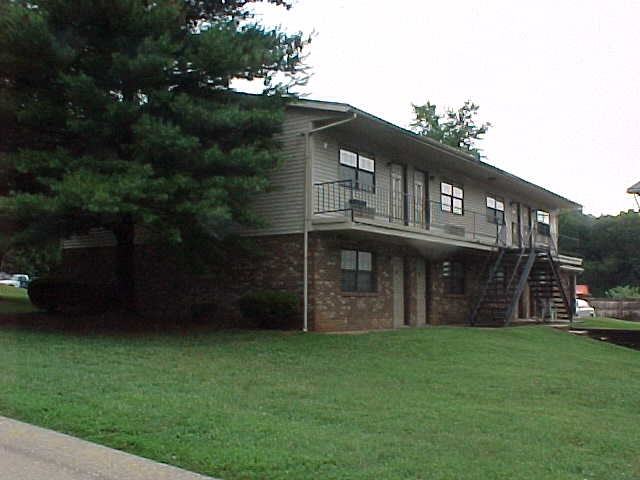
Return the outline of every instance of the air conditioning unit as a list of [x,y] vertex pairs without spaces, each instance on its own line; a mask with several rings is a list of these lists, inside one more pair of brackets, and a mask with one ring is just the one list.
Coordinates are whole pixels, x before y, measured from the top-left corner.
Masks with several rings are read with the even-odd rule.
[[349,203],[349,208],[351,208],[355,216],[370,218],[375,218],[375,208],[371,207],[367,207],[367,203],[365,200],[357,199],[350,199],[348,203]]
[[445,225],[444,228],[445,233],[452,235],[460,236],[464,237],[465,235],[465,227],[452,225]]

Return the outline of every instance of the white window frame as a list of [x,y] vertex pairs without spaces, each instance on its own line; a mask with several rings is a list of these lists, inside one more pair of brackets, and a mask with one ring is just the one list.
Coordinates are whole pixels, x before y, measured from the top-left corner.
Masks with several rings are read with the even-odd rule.
[[[375,159],[370,155],[362,154],[346,148],[340,148],[339,153],[339,163],[341,167],[349,168],[354,170],[356,182],[353,188],[366,190],[370,189],[375,192],[376,179],[375,166]],[[359,180],[360,175],[359,172],[365,172],[372,175],[372,185],[366,184],[361,184]],[[366,186],[366,188],[361,188],[361,186]]]
[[[488,223],[494,223],[500,225],[506,225],[505,216],[505,206],[504,199],[495,195],[491,194],[487,194],[486,198],[487,218]],[[499,217],[498,212],[501,212],[501,222],[497,221]]]
[[550,212],[543,210],[536,210],[537,229],[539,233],[546,236],[550,236],[550,227],[551,219]]
[[440,190],[441,200],[441,210],[450,213],[457,215],[464,215],[464,190],[463,186],[458,184],[442,181]]

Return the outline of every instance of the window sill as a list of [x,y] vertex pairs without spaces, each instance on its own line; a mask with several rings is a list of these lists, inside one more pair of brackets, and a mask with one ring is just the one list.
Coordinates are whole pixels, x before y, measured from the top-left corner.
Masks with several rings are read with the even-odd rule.
[[341,296],[346,297],[374,297],[379,296],[379,292],[353,292],[341,291]]

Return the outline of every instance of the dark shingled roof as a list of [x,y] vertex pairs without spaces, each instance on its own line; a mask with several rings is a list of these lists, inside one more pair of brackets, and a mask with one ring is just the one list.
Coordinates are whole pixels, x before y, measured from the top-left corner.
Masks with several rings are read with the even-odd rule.
[[638,182],[632,186],[628,188],[627,193],[638,194],[640,194],[640,182]]

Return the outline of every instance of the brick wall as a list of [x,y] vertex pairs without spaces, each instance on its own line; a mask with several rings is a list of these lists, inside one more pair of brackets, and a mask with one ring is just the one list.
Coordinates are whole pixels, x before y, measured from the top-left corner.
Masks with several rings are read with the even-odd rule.
[[[286,235],[284,236],[256,237],[247,242],[252,246],[247,251],[221,260],[219,264],[211,265],[206,274],[194,274],[179,255],[166,248],[150,245],[135,245],[135,294],[136,310],[145,317],[161,319],[190,320],[197,316],[202,322],[210,322],[228,327],[251,326],[240,315],[236,302],[240,296],[253,290],[281,289],[293,292],[300,298],[299,314],[291,328],[302,328],[303,265],[303,235]],[[115,281],[115,247],[110,247],[63,249],[63,275],[92,283],[109,283]]]
[[[290,328],[301,329],[303,320],[303,235],[258,236],[251,239],[252,247],[241,255],[232,255],[213,266],[206,275],[194,275],[184,266],[184,261],[168,250],[152,246],[136,246],[135,291],[137,309],[142,315],[153,318],[173,319],[177,321],[196,318],[225,327],[254,327],[241,317],[236,302],[244,294],[255,290],[278,289],[291,291],[299,297],[299,312]],[[309,329],[319,331],[342,331],[393,328],[393,257],[402,257],[404,261],[404,313],[407,324],[414,326],[419,323],[417,305],[421,294],[417,289],[416,261],[421,255],[405,245],[372,240],[355,239],[335,234],[312,233],[309,242]],[[441,260],[426,260],[426,311],[428,324],[461,324],[466,322],[480,287],[480,276],[486,261],[483,255],[459,253],[447,259],[463,261],[465,268],[465,295],[446,294],[441,274]],[[373,252],[376,290],[370,293],[342,292],[341,249],[359,249]],[[114,248],[92,248],[66,250],[64,257],[67,270],[81,277],[114,278]]]
[[[242,318],[237,307],[237,300],[243,295],[252,291],[277,289],[291,291],[300,298],[299,314],[290,328],[302,328],[303,262],[303,235],[281,235],[265,237],[254,237],[249,240],[250,248],[220,260],[219,264],[210,266],[206,274],[197,275],[180,268],[180,262],[168,252],[148,247],[137,248],[136,276],[138,285],[137,296],[138,310],[144,315],[158,317],[173,316],[183,318],[193,318],[227,327],[255,327]],[[166,292],[177,292],[174,298],[168,297]]]
[[[310,240],[311,260],[310,264],[311,276],[310,289],[311,293],[311,329],[318,331],[339,331],[392,328],[393,324],[393,299],[391,257],[399,252],[399,248],[378,242],[350,240],[339,236],[314,234]],[[341,286],[341,249],[359,249],[374,252],[374,268],[376,280],[376,291],[371,293],[359,292],[343,292]]]
[[76,278],[91,284],[109,284],[115,281],[115,248],[111,247],[95,247],[91,248],[80,248],[66,249],[62,250],[62,262],[59,272],[61,276],[69,278]]
[[[475,254],[465,254],[459,253],[449,257],[430,262],[430,291],[428,308],[429,314],[429,323],[434,325],[453,324],[466,324],[471,310],[474,306],[484,281],[483,274],[486,263],[486,256]],[[443,260],[462,261],[465,271],[465,285],[464,294],[450,294],[445,291],[445,283],[441,274],[442,270],[441,266]]]

